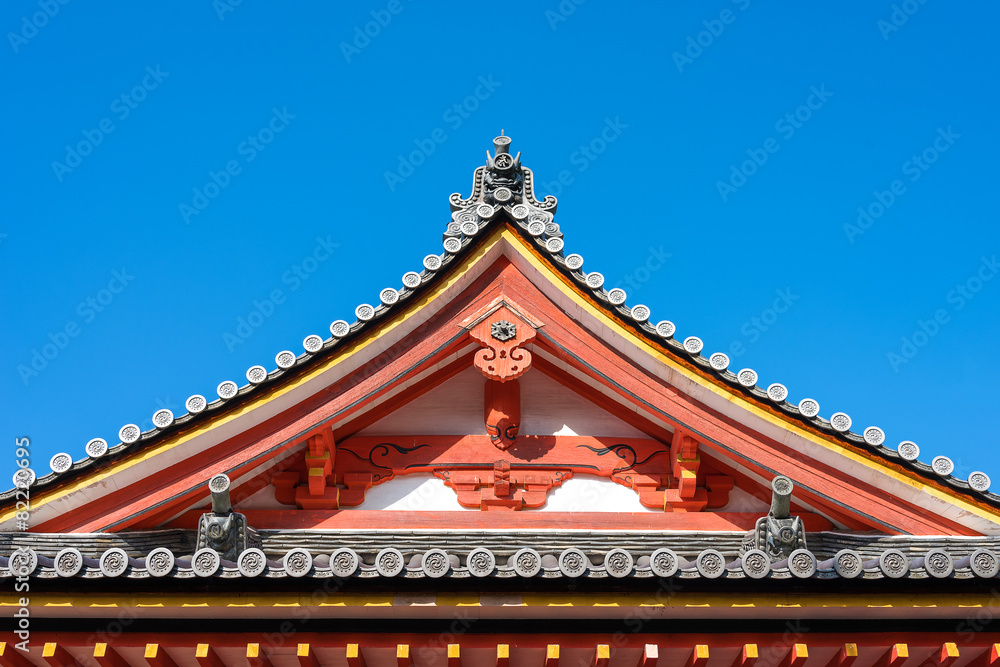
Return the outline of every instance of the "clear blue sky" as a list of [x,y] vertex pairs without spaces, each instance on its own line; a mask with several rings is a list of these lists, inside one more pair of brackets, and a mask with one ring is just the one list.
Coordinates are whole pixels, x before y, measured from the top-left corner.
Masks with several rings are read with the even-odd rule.
[[[248,0],[115,5],[16,0],[4,4],[2,143],[2,395],[0,469],[5,489],[14,470],[14,436],[31,437],[34,468],[45,475],[50,455],[63,450],[81,459],[85,442],[98,435],[116,444],[118,428],[131,421],[150,429],[152,413],[163,405],[181,415],[187,395],[212,395],[223,379],[242,383],[251,364],[274,368],[274,354],[344,318],[440,248],[450,192],[468,194],[473,170],[503,127],[536,175],[540,194],[557,193],[566,246],[653,313],[733,358],[732,367],[757,369],[762,385],[782,381],[793,399],[816,398],[824,416],[847,411],[856,427],[882,426],[891,445],[913,439],[926,462],[939,453],[953,457],[959,477],[980,468],[1000,482],[996,420],[1000,289],[996,186],[998,144],[995,28],[1000,8],[941,2],[845,2],[788,6],[749,0],[689,3],[551,2],[470,3],[370,2],[281,7]],[[235,342],[239,324],[277,289],[283,301]],[[419,149],[412,171],[399,161]]]

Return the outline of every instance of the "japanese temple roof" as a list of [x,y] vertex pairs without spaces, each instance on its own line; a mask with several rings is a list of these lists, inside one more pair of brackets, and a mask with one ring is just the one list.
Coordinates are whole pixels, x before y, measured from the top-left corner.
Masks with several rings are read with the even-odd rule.
[[[910,440],[888,447],[885,433],[875,425],[856,430],[850,416],[842,411],[821,417],[819,403],[810,397],[792,400],[785,385],[758,386],[758,374],[751,368],[730,369],[730,358],[723,352],[706,353],[701,339],[696,336],[676,337],[676,327],[669,319],[656,320],[650,306],[629,303],[626,291],[620,288],[607,289],[601,272],[584,270],[584,259],[567,245],[559,225],[554,220],[557,204],[555,197],[535,198],[532,171],[520,165],[520,153],[513,157],[507,152],[508,136],[495,139],[496,157],[487,156],[487,165],[476,168],[470,197],[452,194],[449,201],[452,210],[439,251],[426,255],[417,270],[405,272],[398,287],[387,287],[378,294],[378,302],[358,304],[352,318],[332,321],[329,336],[309,335],[301,342],[303,352],[279,351],[270,370],[259,364],[248,369],[244,385],[230,379],[217,385],[215,398],[196,393],[185,401],[186,414],[176,416],[168,409],[157,410],[152,419],[155,428],[143,433],[136,423],[125,424],[118,433],[120,442],[113,444],[96,437],[85,444],[82,458],[61,452],[50,459],[50,471],[40,475],[29,469],[20,470],[14,475],[15,488],[0,493],[0,504],[12,504],[18,486],[49,487],[72,480],[104,461],[122,459],[172,436],[177,430],[210,420],[235,409],[259,392],[303,374],[321,360],[334,357],[343,349],[415,300],[424,290],[442,280],[451,267],[470,254],[491,231],[507,225],[603,311],[688,368],[732,394],[740,395],[822,436],[876,455],[886,462],[899,466],[969,497],[1000,508],[1000,495],[990,491],[990,477],[982,471],[973,472],[965,480],[953,476],[954,464],[947,456],[937,456],[928,462],[919,459],[920,448]],[[523,181],[523,202],[515,203],[508,188],[485,187],[498,173],[519,174]]]

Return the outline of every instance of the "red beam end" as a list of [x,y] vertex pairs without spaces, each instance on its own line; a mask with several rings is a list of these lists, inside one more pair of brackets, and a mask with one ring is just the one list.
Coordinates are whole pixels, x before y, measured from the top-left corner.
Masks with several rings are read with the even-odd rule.
[[794,644],[791,648],[784,664],[787,667],[802,667],[808,658],[808,649],[806,644]]
[[741,650],[733,664],[733,667],[752,667],[758,659],[758,648],[756,644],[745,644]]
[[709,658],[709,649],[708,645],[696,645],[693,650],[692,653],[685,664],[685,667],[705,667]]
[[908,645],[899,643],[892,646],[887,651],[880,659],[877,664],[883,667],[898,667],[904,663],[908,657]]
[[34,664],[25,657],[25,652],[19,651],[13,643],[7,642],[0,642],[0,664],[4,667],[35,667]]
[[246,657],[250,667],[272,667],[272,663],[267,655],[260,647],[260,643],[248,643],[246,649]]
[[160,645],[153,643],[149,643],[145,645],[144,657],[151,667],[178,667],[174,661]]
[[299,643],[297,645],[296,654],[300,667],[319,667],[320,664],[318,659],[308,643]]
[[643,652],[637,667],[657,667],[658,661],[658,645],[654,644],[645,644]]
[[366,667],[366,662],[358,644],[348,644],[346,648],[346,657],[349,667]]
[[227,667],[221,659],[213,648],[208,644],[200,643],[196,645],[195,658],[201,667]]
[[398,644],[396,654],[398,667],[413,667],[413,663],[411,658],[408,644]]
[[851,643],[845,643],[841,648],[834,656],[826,667],[848,667],[858,658],[858,651],[857,644]]
[[106,643],[97,643],[94,648],[93,655],[94,661],[103,667],[130,667],[127,661],[124,660],[117,651]]

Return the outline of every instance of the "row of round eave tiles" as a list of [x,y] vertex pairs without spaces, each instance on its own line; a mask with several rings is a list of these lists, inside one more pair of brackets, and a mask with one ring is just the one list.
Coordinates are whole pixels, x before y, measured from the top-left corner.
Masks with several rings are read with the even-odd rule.
[[[527,578],[533,577],[544,571],[573,578],[592,572],[620,578],[642,571],[664,578],[675,576],[713,579],[725,576],[759,579],[781,572],[796,578],[839,576],[843,578],[901,578],[915,572],[934,578],[949,578],[960,568],[979,578],[995,578],[1000,568],[1000,559],[989,549],[978,549],[956,561],[945,549],[931,548],[924,555],[911,558],[898,549],[888,549],[875,558],[868,559],[852,549],[843,549],[833,557],[821,562],[808,549],[796,549],[785,560],[772,564],[766,553],[755,548],[728,563],[723,553],[708,548],[689,561],[668,548],[661,548],[635,561],[629,551],[617,547],[606,552],[601,566],[595,566],[587,555],[578,548],[564,549],[559,556],[542,555],[534,549],[523,548],[507,558],[506,565],[498,566],[496,554],[481,546],[468,553],[464,571],[472,576],[485,577],[504,572]],[[40,564],[50,567],[61,577],[74,577],[81,573],[85,565],[97,567],[104,577],[125,576],[132,567],[154,577],[168,576],[181,567],[200,577],[214,576],[225,567],[220,554],[211,548],[202,548],[188,558],[177,559],[169,549],[159,546],[142,559],[133,559],[121,548],[107,549],[96,562],[74,548],[64,548],[52,559],[40,557],[31,549],[17,549],[8,559],[8,569],[13,576],[28,576],[35,573]],[[454,570],[462,571],[458,556],[437,548],[413,555],[408,564],[403,553],[394,548],[384,548],[376,554],[374,566],[364,565],[358,553],[351,548],[338,548],[324,560],[323,569],[338,577],[350,577],[362,569],[384,577],[394,577],[408,571],[434,578],[442,577]],[[292,548],[281,558],[281,568],[288,577],[303,577],[313,572],[315,564],[312,553],[304,548]],[[251,547],[240,554],[235,565],[241,576],[256,577],[268,571],[271,563],[262,550]]]
[[[514,218],[542,247],[573,272],[574,277],[612,305],[625,312],[641,327],[667,341],[672,339],[677,327],[665,319],[654,326],[647,324],[652,313],[648,306],[641,304],[628,308],[625,304],[627,293],[622,289],[603,290],[605,278],[600,272],[582,273],[583,257],[577,253],[562,257],[564,245],[561,233],[549,214],[543,211],[535,211],[524,203],[506,207]],[[496,214],[496,207],[483,203],[453,214],[454,222],[458,222],[463,237],[447,237],[443,242],[446,255],[428,255],[423,259],[424,273],[408,272],[403,276],[403,292],[388,287],[379,294],[384,312],[441,267],[449,257],[461,251]],[[688,336],[681,345],[686,352],[728,381],[735,381],[749,392],[757,388],[758,375],[753,369],[745,368],[735,373],[728,371],[729,356],[721,352],[714,353],[706,359],[701,356],[703,342],[697,336]],[[334,321],[330,327],[333,344],[379,315],[378,308],[362,303],[356,309],[357,326],[353,327],[344,320]],[[832,414],[828,423],[833,430],[850,440],[852,420],[845,412]],[[800,415],[825,425],[819,414],[819,402],[811,398],[803,398],[796,407]],[[970,489],[983,494],[988,493],[992,481],[984,471],[973,471],[966,480]],[[858,438],[868,446],[884,448],[885,435],[881,428],[869,425]],[[944,479],[952,477],[954,463],[947,456],[936,456],[929,468]],[[788,410],[786,386],[774,382],[764,392],[775,404]],[[895,452],[906,462],[918,463],[919,447],[911,441],[902,441]],[[119,430],[122,446],[127,446],[139,440],[143,434],[137,424],[127,424]],[[59,453],[50,459],[50,467],[55,475],[68,471],[74,464],[69,454]],[[89,458],[96,459],[109,452],[108,443],[100,437],[88,442],[85,449]],[[207,398],[197,394],[188,398],[184,405],[192,416],[210,408]],[[242,391],[234,381],[224,381],[216,388],[221,403],[236,396]],[[15,488],[25,488],[34,483],[36,476],[31,468],[21,468],[13,476]],[[153,414],[154,433],[175,423],[171,410],[163,409]],[[269,376],[264,366],[255,365],[246,372],[251,388],[265,381]],[[327,342],[317,335],[309,335],[302,341],[306,353],[313,354],[321,350]],[[275,359],[280,371],[289,368],[298,361],[293,353],[286,350],[278,353]]]
[[[616,287],[609,291],[603,290],[604,276],[598,272],[584,273],[581,269],[585,260],[578,254],[572,254],[560,258],[576,279],[591,289],[594,293],[625,313],[642,328],[650,333],[654,333],[666,341],[671,341],[676,330],[675,324],[667,320],[660,321],[655,326],[648,324],[651,314],[650,308],[642,303],[628,308],[625,304],[627,296],[625,290]],[[851,433],[852,419],[844,412],[833,413],[828,423],[819,416],[820,406],[814,398],[804,398],[795,406],[802,417],[818,420],[820,427],[826,423],[839,434],[852,440],[851,435],[871,447],[880,447],[892,453],[885,445],[885,432],[877,426],[869,426],[859,435]],[[688,336],[679,346],[698,362],[709,367],[724,379],[735,382],[748,391],[757,390],[758,374],[753,369],[745,368],[735,373],[728,370],[730,359],[725,353],[717,352],[710,355],[707,359],[701,355],[704,345],[702,340],[695,336]],[[773,383],[762,392],[775,404],[788,410],[791,405],[787,403],[788,391],[783,384]],[[970,489],[983,494],[988,493],[991,483],[990,477],[983,471],[972,471],[966,481]],[[937,456],[931,461],[930,469],[943,478],[951,478],[955,465],[949,457]],[[897,447],[896,454],[907,462],[918,463],[919,448],[913,441],[901,441]],[[559,255],[562,249],[562,239],[558,238],[558,248],[550,248],[547,241],[536,240],[554,255]]]

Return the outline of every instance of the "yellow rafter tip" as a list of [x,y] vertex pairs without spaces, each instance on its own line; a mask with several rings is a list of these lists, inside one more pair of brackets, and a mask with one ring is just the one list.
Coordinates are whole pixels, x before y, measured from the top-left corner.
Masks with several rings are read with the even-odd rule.
[[447,648],[447,658],[460,658],[460,644],[449,644]]

